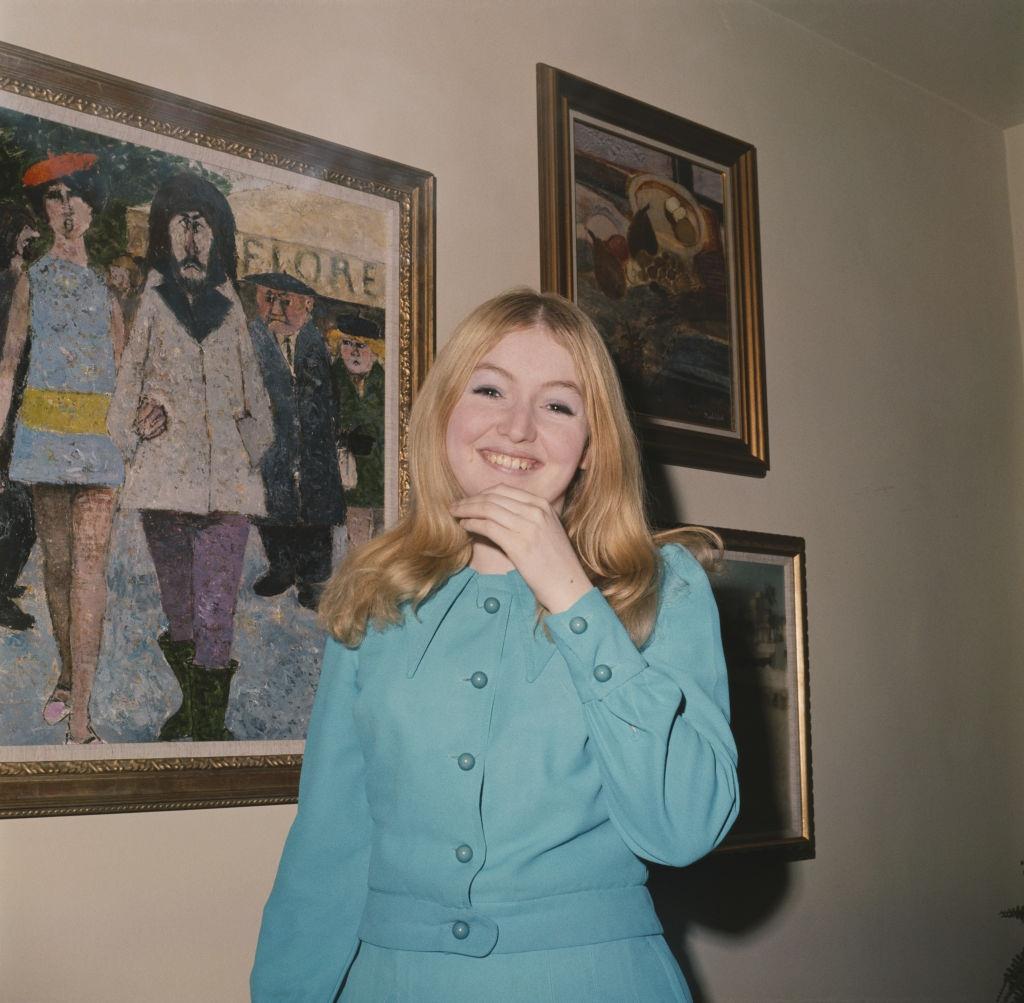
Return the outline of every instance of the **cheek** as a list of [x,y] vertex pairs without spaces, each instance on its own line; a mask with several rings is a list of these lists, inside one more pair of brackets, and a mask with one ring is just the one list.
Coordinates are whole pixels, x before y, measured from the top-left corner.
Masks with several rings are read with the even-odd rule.
[[549,441],[549,447],[553,454],[564,467],[574,475],[584,457],[587,435],[586,429],[577,426],[570,429],[562,428],[554,429]]
[[456,407],[449,420],[445,438],[446,452],[450,465],[457,475],[475,462],[474,444],[481,433],[480,415],[472,405],[472,402],[462,401]]

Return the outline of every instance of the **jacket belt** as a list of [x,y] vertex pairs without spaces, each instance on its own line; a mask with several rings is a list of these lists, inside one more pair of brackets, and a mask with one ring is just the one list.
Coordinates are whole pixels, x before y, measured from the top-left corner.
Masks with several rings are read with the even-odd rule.
[[358,934],[360,939],[377,946],[399,950],[454,953],[481,958],[492,953],[511,953],[569,947],[658,934],[663,931],[645,885],[576,892],[517,902],[481,903],[464,908],[370,889]]

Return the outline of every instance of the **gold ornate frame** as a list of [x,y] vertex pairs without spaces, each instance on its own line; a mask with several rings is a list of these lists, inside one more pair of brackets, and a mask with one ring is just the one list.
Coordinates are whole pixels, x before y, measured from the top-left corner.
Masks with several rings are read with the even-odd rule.
[[756,168],[756,152],[754,146],[546,65],[537,64],[541,255],[542,287],[576,300],[575,172],[572,137],[573,118],[579,114],[597,126],[603,124],[664,149],[718,166],[723,174],[728,221],[725,238],[732,279],[730,293],[735,359],[732,386],[735,425],[726,433],[665,421],[655,414],[637,414],[637,430],[647,453],[657,461],[753,476],[764,476],[769,468]]
[[[737,699],[741,686],[737,674],[751,669],[729,658],[735,648],[731,634],[737,628],[728,622],[723,609],[722,630],[733,702],[733,716],[741,766],[741,814],[733,830],[716,852],[767,851],[791,860],[814,858],[815,854],[811,749],[806,564],[806,546],[803,538],[721,528],[717,528],[725,547],[724,561],[748,562],[763,558],[783,568],[789,587],[783,601],[787,643],[785,666],[776,666],[768,671],[785,678],[787,744],[789,749],[785,769],[789,778],[788,809],[792,817],[789,825],[758,824],[760,819],[744,820],[744,763],[757,763],[759,769],[770,771],[774,768],[773,753],[757,728],[746,731],[737,730]],[[757,800],[748,789],[745,797],[748,804]],[[716,574],[710,574],[712,589],[716,590]],[[716,594],[721,610],[722,597]]]
[[[403,507],[408,497],[407,431],[412,401],[432,360],[434,345],[435,178],[426,172],[8,44],[0,43],[0,89],[5,91],[226,154],[388,199],[398,205],[399,361],[399,499]],[[296,800],[301,754],[0,762],[0,818],[242,806],[292,802]]]

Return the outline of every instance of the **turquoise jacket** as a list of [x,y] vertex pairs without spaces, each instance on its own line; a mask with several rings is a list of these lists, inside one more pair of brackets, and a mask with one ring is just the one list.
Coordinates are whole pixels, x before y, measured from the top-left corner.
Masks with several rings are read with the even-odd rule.
[[600,592],[593,588],[569,610],[545,619],[551,638],[536,623],[534,596],[519,574],[481,575],[468,568],[453,576],[399,626],[369,631],[358,650],[329,641],[309,728],[297,812],[264,916],[251,984],[253,1001],[333,1001],[361,940],[389,949],[453,952],[474,957],[595,943],[661,933],[646,886],[646,860],[682,867],[707,853],[725,836],[738,811],[736,752],[729,725],[727,680],[714,599],[704,572],[687,550],[663,547],[663,578],[658,616],[650,640],[639,651]]

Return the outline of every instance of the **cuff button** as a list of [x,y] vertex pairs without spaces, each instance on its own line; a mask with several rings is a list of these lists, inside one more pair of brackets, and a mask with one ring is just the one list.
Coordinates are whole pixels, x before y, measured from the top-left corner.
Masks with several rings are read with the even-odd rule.
[[569,627],[572,632],[578,635],[583,634],[587,629],[588,625],[586,620],[582,617],[576,616],[569,621]]
[[452,925],[451,930],[453,937],[458,940],[463,940],[468,937],[470,930],[469,925],[459,920]]

